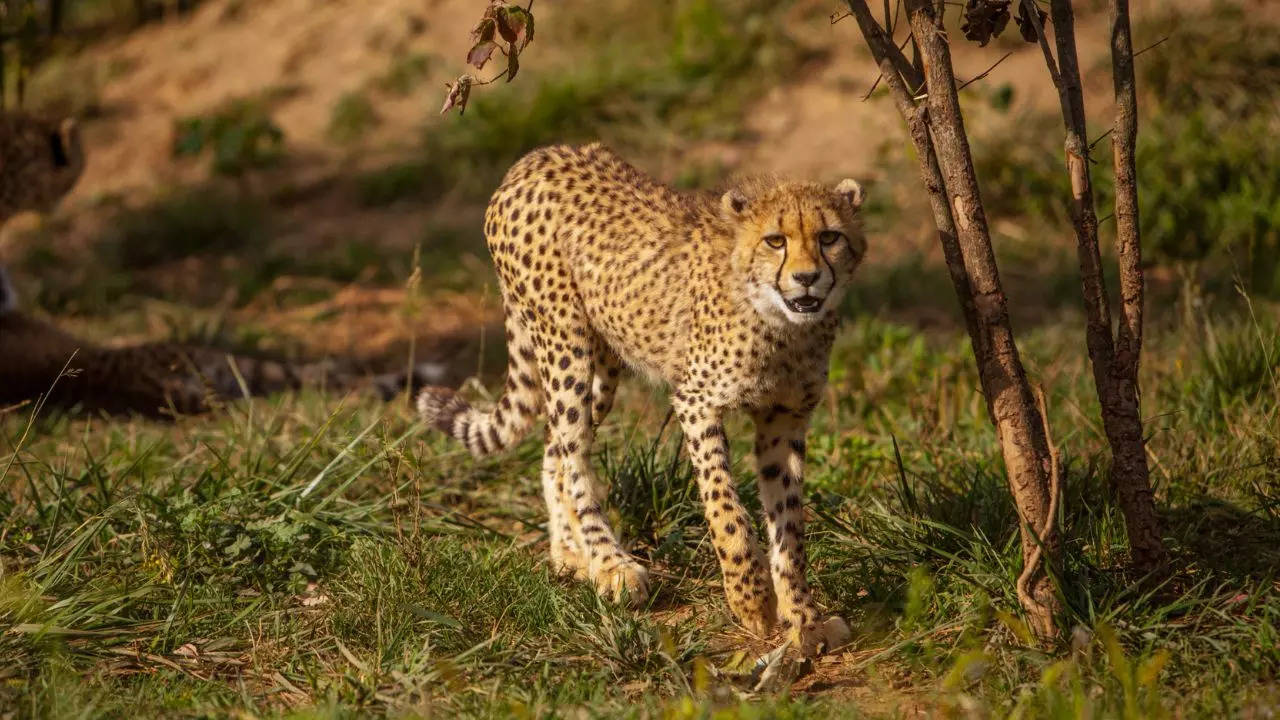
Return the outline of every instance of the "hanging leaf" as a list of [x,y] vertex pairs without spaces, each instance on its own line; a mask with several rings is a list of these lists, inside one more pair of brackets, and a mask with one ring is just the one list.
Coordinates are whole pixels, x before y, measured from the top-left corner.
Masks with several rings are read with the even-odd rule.
[[441,109],[440,114],[446,114],[451,108],[458,107],[460,116],[465,113],[465,109],[471,89],[473,78],[469,75],[464,75],[456,79],[454,83],[447,85],[448,91],[445,101]]
[[482,69],[489,60],[494,52],[498,47],[497,43],[490,41],[482,41],[471,48],[467,57],[467,62],[478,69]]
[[498,33],[508,43],[514,43],[516,40],[516,33],[510,22],[510,10],[506,7],[498,7],[495,12],[495,21]]
[[[1022,37],[1026,42],[1033,43],[1038,42],[1038,36],[1035,24],[1032,21],[1030,14],[1027,12],[1028,4],[1020,1],[1018,14],[1015,19]],[[1045,11],[1037,6],[1036,9],[1041,27],[1047,27],[1049,16]]]
[[518,6],[507,6],[506,11],[506,23],[513,33],[513,38],[509,41],[518,45],[523,50],[533,38],[533,15],[525,9]]
[[512,44],[509,48],[507,54],[507,82],[511,82],[517,74],[519,67],[518,52],[516,45]]
[[1010,0],[967,0],[964,8],[961,29],[967,39],[978,42],[980,46],[986,46],[992,38],[997,37],[1003,32],[1010,18],[1009,5]]
[[471,34],[477,44],[492,41],[495,35],[497,28],[496,20],[492,15],[492,9],[489,9]]

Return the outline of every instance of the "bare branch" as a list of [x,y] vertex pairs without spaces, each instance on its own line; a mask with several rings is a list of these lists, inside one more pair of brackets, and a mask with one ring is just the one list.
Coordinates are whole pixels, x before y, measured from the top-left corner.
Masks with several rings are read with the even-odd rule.
[[992,65],[981,73],[973,78],[964,82],[957,87],[957,91],[963,90],[965,87],[986,77],[1007,58],[1011,56],[1013,52],[1009,51]]
[[1054,633],[1052,606],[1056,602],[1041,557],[1055,558],[1058,542],[1055,532],[1036,538],[1035,529],[1054,529],[1046,520],[1052,463],[1040,417],[1009,324],[1007,300],[1002,289],[959,108],[955,79],[945,35],[937,26],[938,14],[930,0],[906,0],[907,19],[928,79],[927,103],[918,103],[907,86],[902,62],[895,59],[894,43],[874,19],[865,0],[847,0],[912,139],[950,276],[964,314],[990,417],[995,428],[1022,525],[1023,556],[1031,559],[1036,548],[1044,545],[1023,582],[1024,605],[1039,634]]
[[[880,83],[884,76],[882,72],[875,80],[862,98],[864,102],[870,98]],[[904,41],[903,44],[898,46],[898,50],[901,51],[905,45],[907,41]],[[912,90],[913,93],[919,90],[918,86]]]
[[1166,36],[1133,54],[1133,58],[1135,58],[1150,50],[1151,50],[1169,40],[1171,36]]
[[1035,29],[1038,43],[1042,50],[1047,67],[1055,87],[1062,93],[1062,84],[1058,65],[1048,44],[1043,25],[1040,20],[1038,8],[1034,0],[1021,0],[1024,5],[1028,7],[1028,13],[1030,21]]

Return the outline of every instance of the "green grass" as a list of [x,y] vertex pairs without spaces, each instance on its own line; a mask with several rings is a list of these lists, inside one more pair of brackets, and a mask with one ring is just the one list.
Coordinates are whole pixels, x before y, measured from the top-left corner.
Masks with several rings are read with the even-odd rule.
[[[864,319],[852,322],[837,344],[831,401],[816,413],[808,472],[812,573],[825,604],[847,616],[855,630],[853,650],[818,670],[834,687],[743,696],[698,667],[732,668],[744,637],[733,629],[675,428],[656,434],[665,409],[659,396],[629,385],[600,441],[598,466],[611,484],[611,514],[624,539],[656,570],[651,607],[634,612],[603,603],[589,588],[548,574],[537,475],[539,443],[529,440],[503,458],[473,462],[457,446],[417,428],[402,408],[302,394],[236,406],[227,415],[165,425],[136,420],[73,419],[12,411],[0,421],[4,494],[1,500],[0,703],[26,716],[292,714],[337,718],[364,714],[557,717],[584,709],[593,717],[794,717],[845,717],[851,702],[869,717],[892,717],[903,708],[1029,717],[1222,716],[1276,705],[1280,612],[1274,569],[1280,566],[1280,389],[1275,380],[1279,334],[1241,314],[1196,329],[1155,324],[1146,373],[1150,443],[1166,530],[1181,571],[1156,592],[1141,591],[1124,572],[1123,522],[1107,500],[1096,408],[1073,324],[1052,325],[1027,333],[1023,349],[1048,386],[1059,443],[1066,453],[1061,622],[1076,638],[1048,651],[1027,642],[1012,586],[1018,570],[1016,521],[962,338]],[[748,429],[734,422],[735,470],[752,505]]]
[[[1280,308],[1260,296],[1247,303],[1231,284],[1264,285],[1241,271],[1271,235],[1264,119],[1239,124],[1240,135],[1207,143],[1203,95],[1144,123],[1144,217],[1153,249],[1238,231],[1255,254],[1229,257],[1214,243],[1201,271],[1203,295],[1152,296],[1142,395],[1157,501],[1178,572],[1152,590],[1127,573],[1124,522],[1108,498],[1105,447],[1085,354],[1071,250],[1047,251],[1040,229],[1065,233],[1057,124],[1030,117],[1007,136],[974,141],[989,212],[1030,232],[996,242],[1025,362],[1045,388],[1064,463],[1061,642],[1046,648],[1029,640],[1013,588],[1020,565],[1016,517],[946,272],[928,255],[867,268],[843,309],[848,319],[831,360],[831,393],[814,415],[806,480],[811,571],[821,601],[853,626],[853,645],[795,683],[749,693],[733,675],[766,649],[733,626],[687,464],[661,394],[629,382],[595,448],[614,527],[652,570],[654,599],[638,611],[611,606],[584,585],[548,573],[537,434],[502,457],[474,462],[455,444],[420,429],[404,407],[304,393],[232,405],[225,413],[166,425],[137,419],[73,418],[17,408],[0,416],[0,717],[431,717],[816,718],[937,716],[1050,718],[1269,717],[1280,705]],[[291,256],[270,243],[288,213],[234,184],[186,189],[111,213],[83,256],[35,241],[15,268],[33,305],[137,332],[155,310],[139,298],[160,296],[180,306],[215,306],[229,287],[246,302],[281,273],[387,285],[405,282],[415,258],[424,293],[493,287],[471,202],[488,193],[506,164],[533,144],[603,137],[639,155],[704,138],[734,138],[745,100],[796,69],[805,56],[763,4],[732,14],[721,4],[684,0],[653,7],[623,3],[544,26],[517,82],[479,89],[466,115],[435,121],[421,153],[351,178],[351,196],[364,209],[449,198],[441,215],[423,224],[416,254],[355,237]],[[1147,83],[1218,92],[1236,82],[1200,83],[1207,60],[1168,66],[1157,58],[1216,52],[1233,33],[1196,27],[1188,46],[1143,57]],[[172,310],[175,338],[271,342],[262,329],[225,327],[224,311]],[[735,472],[746,504],[757,511],[747,422],[730,422]],[[399,57],[370,91],[416,92],[427,61]],[[535,74],[542,44],[577,43],[597,62]],[[1239,64],[1268,68],[1271,35],[1260,29],[1237,48]],[[868,206],[872,235],[892,238],[904,219],[886,205]],[[218,296],[201,298],[152,283],[175,270]],[[717,182],[725,167],[687,166],[677,182],[691,188]],[[333,116],[345,133],[369,119],[356,101]],[[887,183],[917,186],[913,168],[886,159]],[[265,111],[219,125],[225,136],[269,122]],[[212,120],[203,119],[198,149],[220,147]],[[233,160],[258,146],[222,143]],[[1200,204],[1177,194],[1189,187],[1214,201]]]

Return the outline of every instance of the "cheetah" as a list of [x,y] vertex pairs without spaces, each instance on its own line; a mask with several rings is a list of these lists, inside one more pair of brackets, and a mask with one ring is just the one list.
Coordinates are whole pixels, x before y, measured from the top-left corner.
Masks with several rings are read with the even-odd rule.
[[4,268],[0,265],[0,413],[41,399],[43,406],[59,410],[141,416],[163,420],[204,413],[246,396],[263,396],[304,387],[319,387],[328,391],[368,393],[385,401],[402,394],[408,384],[410,390],[441,380],[447,372],[437,363],[420,363],[410,372],[371,374],[360,371],[358,364],[344,359],[298,362],[272,357],[232,353],[209,346],[168,342],[149,342],[110,347],[93,343],[64,331],[52,323],[23,312],[17,305],[17,294]]
[[[601,508],[603,492],[589,461],[595,430],[609,413],[623,366],[670,388],[670,401],[694,469],[730,609],[746,629],[763,638],[777,621],[800,652],[811,656],[848,638],[848,626],[837,615],[823,620],[806,579],[802,485],[807,421],[823,393],[838,316],[836,309],[867,249],[858,212],[864,195],[858,182],[846,179],[834,187],[777,180],[749,180],[721,194],[678,192],[647,176],[598,143],[583,147],[555,146],[532,151],[511,167],[487,207],[484,230],[501,285],[510,361],[503,396],[492,411],[476,409],[449,388],[428,387],[418,395],[418,410],[427,423],[463,442],[475,457],[512,447],[545,413],[545,448],[541,474],[553,568],[593,582],[602,594],[640,604],[648,597],[647,570],[620,546]],[[734,409],[748,412],[755,423],[759,491],[770,549],[767,562],[757,546],[753,524],[734,487],[723,416]]]
[[52,119],[15,112],[0,112],[0,225],[14,214],[23,211],[46,211],[74,186],[84,167],[84,156],[77,122],[74,118]]
[[[420,363],[411,374],[393,373],[369,377],[327,362],[295,364],[274,359],[231,355],[213,348],[171,343],[149,343],[117,347],[101,347],[65,332],[50,323],[20,311],[17,294],[4,267],[0,266],[0,413],[42,397],[46,405],[61,409],[136,414],[161,418],[207,411],[219,402],[251,395],[263,395],[317,383],[334,390],[371,389],[386,400],[400,393],[406,384],[420,386],[442,375],[437,365]],[[0,112],[0,224],[19,211],[47,211],[74,187],[84,167],[85,156],[75,119],[49,119],[16,112]]]

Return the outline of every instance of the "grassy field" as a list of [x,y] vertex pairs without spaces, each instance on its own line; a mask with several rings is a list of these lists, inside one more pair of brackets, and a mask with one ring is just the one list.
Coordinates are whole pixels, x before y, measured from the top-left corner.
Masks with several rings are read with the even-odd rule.
[[[633,383],[600,441],[600,461],[621,535],[653,568],[657,588],[650,606],[636,613],[603,604],[587,587],[553,577],[545,567],[537,442],[528,441],[504,458],[478,464],[444,439],[423,434],[403,408],[305,395],[237,405],[220,417],[159,425],[147,422],[9,416],[5,421],[3,567],[0,706],[24,716],[276,714],[325,717],[380,712],[407,716],[841,717],[943,712],[1058,717],[1219,716],[1277,708],[1280,536],[1280,392],[1274,372],[1280,341],[1275,326],[1217,314],[1194,327],[1158,327],[1145,373],[1151,452],[1166,530],[1181,570],[1166,584],[1147,592],[1123,573],[1124,525],[1107,498],[1096,410],[1074,323],[1066,320],[1025,333],[1028,361],[1045,380],[1059,443],[1068,450],[1063,512],[1066,554],[1060,584],[1071,641],[1046,652],[1029,641],[1012,589],[1018,568],[1015,520],[965,345],[954,335],[926,337],[904,326],[862,317],[854,309],[833,361],[833,388],[809,439],[812,572],[826,606],[845,615],[856,630],[852,646],[821,661],[795,684],[754,695],[729,675],[768,648],[734,627],[718,586],[717,571],[676,435],[660,433],[663,399]],[[736,432],[737,473],[752,501],[747,434]]]
[[[548,572],[537,435],[503,456],[484,462],[417,424],[407,405],[309,392],[233,404],[217,414],[166,422],[62,415],[31,405],[0,410],[0,719],[73,717],[890,718],[906,717],[1023,718],[1275,717],[1280,710],[1280,154],[1273,140],[1280,126],[1280,29],[1233,10],[1144,20],[1138,38],[1172,37],[1143,59],[1142,212],[1152,287],[1142,381],[1149,456],[1174,572],[1155,586],[1127,573],[1124,521],[1108,498],[1106,449],[1085,350],[1076,269],[1064,217],[1060,130],[1054,110],[1011,109],[999,75],[966,91],[978,164],[1024,362],[1044,389],[1065,467],[1060,519],[1065,552],[1056,576],[1064,636],[1048,647],[1030,637],[1014,594],[1019,558],[1017,520],[957,309],[922,214],[917,179],[900,137],[884,138],[868,205],[871,255],[842,311],[846,321],[831,361],[831,387],[810,431],[807,494],[812,577],[823,605],[851,622],[852,644],[757,689],[749,680],[754,660],[776,646],[734,626],[689,472],[662,393],[630,380],[597,442],[597,460],[619,536],[652,570],[654,598],[639,611],[610,606],[587,587]],[[80,215],[59,214],[18,240],[12,266],[29,304],[94,337],[157,335],[288,352],[335,331],[327,303],[351,289],[391,295],[389,327],[435,327],[461,303],[492,307],[494,278],[478,236],[480,204],[505,165],[532,144],[602,136],[634,158],[682,156],[700,143],[755,144],[739,108],[822,56],[761,2],[737,16],[710,2],[673,2],[669,15],[619,0],[615,17],[561,15],[546,31],[582,43],[595,60],[478,93],[463,122],[427,124],[421,147],[386,164],[348,168],[311,186],[293,182],[289,138],[236,180],[177,184],[143,203],[102,196]],[[409,94],[441,60],[406,53],[366,91],[344,93],[320,127],[337,145],[357,145],[382,110],[380,93]],[[479,311],[459,322],[473,329],[451,359],[480,400],[500,384],[503,358]],[[381,228],[416,222],[410,241],[315,233],[303,220],[333,208]],[[735,418],[729,430],[743,500],[757,511],[747,422]],[[713,185],[731,168],[692,160],[667,176],[681,186]],[[270,128],[270,102],[244,101],[234,116]],[[291,337],[277,319],[321,306]],[[826,8],[797,3],[790,11],[824,23]],[[381,360],[403,368],[405,338]],[[1107,204],[1105,160],[1097,174]]]

